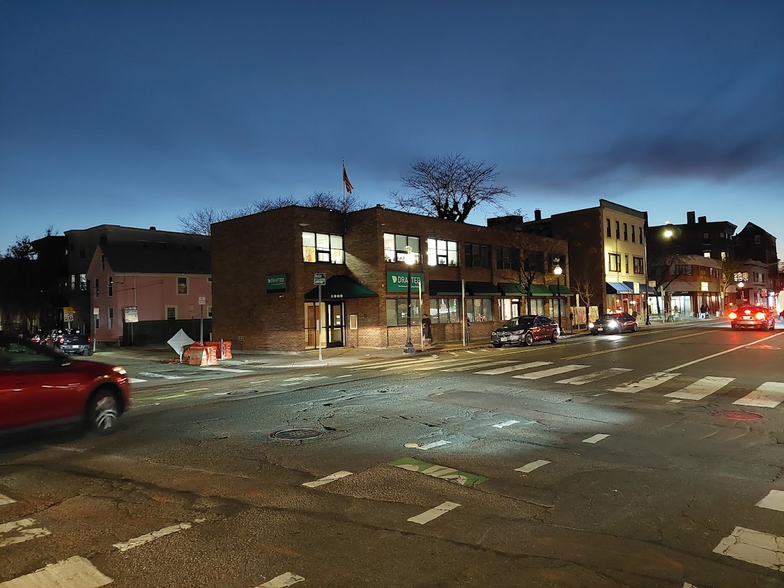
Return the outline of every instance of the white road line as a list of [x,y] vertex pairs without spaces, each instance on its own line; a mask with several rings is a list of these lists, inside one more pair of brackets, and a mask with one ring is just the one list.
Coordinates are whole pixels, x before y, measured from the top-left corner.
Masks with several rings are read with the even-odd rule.
[[114,581],[103,574],[86,559],[79,556],[75,556],[47,566],[35,572],[1,583],[0,588],[97,588],[109,584]]
[[755,506],[784,512],[784,491],[776,490],[771,490],[768,495],[758,502]]
[[286,588],[306,579],[290,572],[287,572],[278,576],[267,582],[254,588]]
[[317,480],[301,484],[306,487],[312,488],[327,484],[336,480],[347,476],[352,475],[352,472],[346,471],[339,471]]
[[161,374],[150,372],[140,372],[139,375],[148,377],[168,379],[172,380],[175,379],[182,379],[184,376],[177,376]]
[[519,421],[517,420],[508,420],[510,421],[505,421],[505,422],[492,425],[495,428],[499,428],[499,429],[513,425],[519,423]]
[[199,388],[195,389],[192,389],[183,391],[186,393],[189,393],[201,391],[206,391],[210,389],[208,388]]
[[344,374],[346,375],[341,375],[335,377],[337,378],[343,378],[352,377],[352,375],[350,374]]
[[207,366],[200,369],[211,371],[231,373],[249,373],[253,372],[253,370],[233,368],[219,367],[213,367]]
[[537,361],[517,365],[475,372],[476,374],[487,375],[496,375],[506,373],[513,371],[518,371],[552,364],[552,362],[546,361]]
[[630,382],[615,388],[611,388],[610,391],[626,393],[635,393],[658,385],[680,375],[679,373],[663,372],[656,372],[645,378],[636,382]]
[[417,523],[423,525],[460,506],[459,504],[451,502],[445,502],[440,505],[416,516],[406,519],[410,522]]
[[529,473],[543,466],[552,463],[547,460],[536,460],[514,470],[515,471],[523,473]]
[[0,506],[9,504],[14,503],[17,501],[5,495],[1,494],[0,495]]
[[136,378],[128,378],[129,383],[133,384],[138,383],[146,382],[147,381],[146,379]]
[[557,381],[556,383],[563,384],[582,385],[631,371],[631,369],[625,368],[610,368],[601,370],[588,374],[565,379]]
[[607,434],[597,434],[582,441],[584,443],[594,444],[599,442],[609,437],[609,435]]
[[[657,340],[638,344],[624,346],[622,351],[663,343],[680,339],[702,335],[706,334],[702,331],[700,332]],[[562,360],[566,361],[580,359],[604,354],[617,353],[618,349],[614,347],[608,349],[581,354],[562,358]]]
[[294,386],[318,380],[327,379],[328,376],[313,375],[311,376],[299,377],[286,379],[280,386],[285,387],[290,386]]
[[0,537],[0,548],[15,544],[22,543],[40,537],[51,535],[51,532],[47,529],[42,527],[38,528],[31,528],[35,521],[29,518],[2,524],[0,524],[0,536],[19,531],[19,535],[7,537]]
[[714,354],[670,368],[666,371],[681,369],[685,367],[729,353],[743,349],[752,346],[757,345],[763,342],[782,335],[783,333],[772,335],[763,339],[746,344],[721,352]]
[[685,400],[700,400],[710,395],[734,381],[736,378],[726,378],[722,377],[706,376],[681,389],[664,395],[666,397],[678,398]]
[[441,441],[437,441],[432,443],[421,446],[418,446],[417,449],[424,450],[428,450],[430,449],[439,447],[450,444],[452,442],[442,440]]
[[439,356],[428,356],[420,359],[415,359],[409,358],[394,360],[387,360],[369,363],[358,366],[350,366],[350,369],[357,371],[368,370],[375,370],[381,368],[409,364],[413,361],[420,362],[420,361],[424,362],[437,361]]
[[444,369],[441,371],[448,372],[459,372],[471,370],[476,368],[485,367],[489,367],[494,365],[498,365],[514,363],[514,360],[497,360],[495,361],[487,362],[465,366],[456,367],[454,368]]
[[784,383],[776,382],[766,382],[746,396],[732,403],[738,405],[761,407],[774,408],[784,400]]
[[714,548],[713,552],[750,563],[779,571],[784,571],[784,538],[741,527],[736,527],[731,535],[725,538]]
[[[113,544],[113,546],[122,552],[135,548],[153,541],[160,538],[180,531],[189,529],[192,527],[192,523],[181,523],[179,524],[170,526],[141,536],[130,540],[129,541]],[[205,519],[196,519],[194,523],[200,523],[205,521]]]
[[513,378],[534,380],[557,375],[589,367],[590,366],[572,364],[534,372],[513,376]]

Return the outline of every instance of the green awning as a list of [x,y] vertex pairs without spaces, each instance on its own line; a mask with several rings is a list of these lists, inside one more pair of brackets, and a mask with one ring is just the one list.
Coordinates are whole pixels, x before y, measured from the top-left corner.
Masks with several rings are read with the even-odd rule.
[[[531,297],[538,297],[553,296],[553,294],[547,286],[538,284],[531,284]],[[526,291],[526,287],[523,285],[523,291]]]
[[[327,279],[326,285],[321,287],[321,300],[350,299],[372,297],[378,297],[377,293],[371,290],[348,276],[340,275],[334,275]],[[310,301],[318,301],[319,297],[319,288],[316,287],[306,293],[304,299]]]
[[499,283],[498,286],[504,296],[520,296],[526,294],[522,286],[518,284],[514,283]]
[[491,282],[477,282],[467,281],[466,286],[467,294],[471,296],[500,296],[501,294],[500,290]]
[[430,296],[462,296],[462,283],[459,281],[431,280],[429,282],[429,292]]
[[570,296],[574,294],[566,285],[562,284],[558,285],[550,285],[549,288],[553,295],[560,296]]

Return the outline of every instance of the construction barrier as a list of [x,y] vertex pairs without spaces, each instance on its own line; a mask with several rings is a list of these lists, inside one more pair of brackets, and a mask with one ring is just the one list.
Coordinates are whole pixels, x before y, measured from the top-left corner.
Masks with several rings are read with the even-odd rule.
[[216,347],[214,346],[193,344],[184,352],[183,356],[185,360],[189,365],[203,366],[218,365]]
[[216,342],[212,341],[204,342],[204,345],[215,349],[216,356],[218,360],[225,359],[232,359],[231,346],[231,341],[222,341]]

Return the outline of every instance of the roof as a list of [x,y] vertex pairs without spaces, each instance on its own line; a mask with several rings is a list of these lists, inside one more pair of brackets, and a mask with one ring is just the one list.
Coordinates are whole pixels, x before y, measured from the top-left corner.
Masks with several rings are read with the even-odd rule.
[[105,257],[107,262],[114,272],[129,274],[211,274],[211,260],[209,251],[189,249],[163,249],[130,245],[100,244],[99,248]]

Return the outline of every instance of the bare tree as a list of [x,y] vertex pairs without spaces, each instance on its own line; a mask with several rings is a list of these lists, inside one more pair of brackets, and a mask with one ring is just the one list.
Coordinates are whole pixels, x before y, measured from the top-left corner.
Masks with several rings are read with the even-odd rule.
[[679,254],[669,254],[651,258],[650,266],[654,271],[657,307],[658,314],[662,316],[662,310],[666,311],[664,300],[659,300],[661,292],[684,275],[687,267],[691,268],[691,263],[687,256]]
[[512,195],[508,188],[494,183],[497,178],[496,166],[469,160],[458,154],[426,160],[421,158],[411,166],[412,174],[401,177],[404,186],[414,192],[405,194],[397,191],[392,191],[391,198],[394,204],[407,212],[414,212],[458,222],[465,222],[470,213],[476,208],[487,205],[498,206],[503,198]]
[[227,211],[217,211],[213,208],[209,207],[205,207],[192,212],[185,216],[178,216],[178,220],[183,231],[188,233],[204,235],[210,235],[211,231],[210,226],[211,224],[232,218]]

